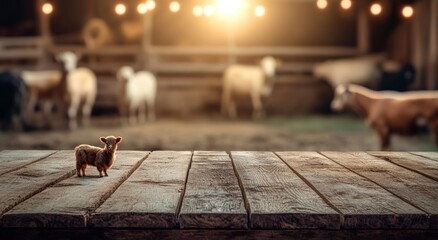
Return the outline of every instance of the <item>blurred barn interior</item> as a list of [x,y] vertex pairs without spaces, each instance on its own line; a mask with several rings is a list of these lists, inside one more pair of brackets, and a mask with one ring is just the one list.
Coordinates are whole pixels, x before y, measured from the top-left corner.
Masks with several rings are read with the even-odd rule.
[[[332,90],[325,82],[311,76],[313,64],[330,59],[353,57],[373,53],[386,53],[387,57],[401,64],[412,63],[416,69],[417,76],[410,89],[436,89],[437,7],[435,1],[425,0],[413,1],[391,0],[369,1],[354,1],[349,10],[342,9],[337,1],[329,1],[326,9],[318,9],[315,0],[299,0],[247,1],[249,6],[238,15],[228,19],[214,15],[196,17],[192,11],[195,6],[213,5],[214,1],[197,0],[181,1],[179,12],[172,12],[169,8],[170,0],[157,1],[155,8],[145,14],[138,14],[137,5],[142,1],[132,0],[118,1],[96,0],[77,0],[73,1],[51,0],[20,0],[10,1],[2,0],[0,4],[0,45],[1,49],[0,64],[1,69],[27,70],[32,69],[57,69],[53,56],[64,50],[73,50],[81,55],[80,65],[89,67],[97,73],[99,90],[94,112],[115,111],[116,80],[115,73],[120,66],[129,65],[137,69],[147,69],[156,74],[158,80],[157,115],[190,116],[194,114],[213,113],[219,109],[221,89],[221,76],[226,66],[231,63],[241,63],[254,64],[265,55],[273,55],[284,62],[278,71],[277,84],[271,97],[267,101],[268,113],[292,115],[311,113],[328,113]],[[95,29],[88,33],[97,38],[107,38],[106,33],[112,36],[94,45],[86,44],[83,30],[91,20],[96,18],[104,21],[110,33]],[[401,8],[409,3],[415,8],[415,14],[407,19],[402,16]],[[376,2],[381,4],[383,11],[377,16],[370,14],[370,6]],[[113,11],[116,3],[125,3],[127,12],[120,16]],[[41,9],[45,2],[53,4],[53,12],[47,16]],[[265,11],[262,17],[255,16],[252,7],[263,5]],[[250,108],[250,101],[244,101],[246,108]]]

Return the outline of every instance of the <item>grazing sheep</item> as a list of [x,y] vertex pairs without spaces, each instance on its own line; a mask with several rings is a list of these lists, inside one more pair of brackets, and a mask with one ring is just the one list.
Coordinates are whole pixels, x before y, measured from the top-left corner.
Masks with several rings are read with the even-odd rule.
[[101,141],[105,144],[104,148],[97,147],[85,144],[82,144],[76,147],[74,151],[75,151],[76,163],[77,175],[78,177],[85,176],[85,170],[88,165],[96,167],[99,173],[100,177],[103,177],[102,170],[106,176],[108,176],[107,171],[113,164],[116,158],[115,154],[117,150],[118,145],[121,141],[123,137],[106,136],[108,137],[100,137],[100,141]]
[[250,95],[253,107],[253,118],[256,119],[260,118],[264,115],[262,103],[262,96],[269,96],[272,92],[274,84],[274,79],[276,67],[278,66],[278,62],[272,57],[264,57],[259,66],[236,65],[232,65],[227,68],[224,73],[223,78],[222,112],[222,114],[227,115],[232,118],[237,116],[235,103],[233,97],[234,94],[243,95]]
[[155,118],[155,101],[157,89],[157,82],[155,77],[152,73],[145,71],[140,71],[136,73],[134,71],[131,67],[125,66],[120,68],[117,74],[119,85],[119,109],[122,119],[127,117],[128,107],[129,109],[129,115],[130,123],[133,124],[137,121],[135,117],[138,111],[138,118],[139,122],[144,122],[145,118],[145,110],[146,104],[148,109],[148,120],[153,121]]
[[65,108],[66,94],[66,71],[47,70],[49,71],[23,71],[21,75],[25,82],[28,88],[29,97],[26,112],[28,120],[33,119],[35,111],[35,107],[38,102],[42,104],[46,124],[52,123],[54,121],[50,121],[53,108],[54,105],[58,105],[59,109],[62,110]]
[[23,79],[19,76],[11,72],[0,72],[0,130],[5,130],[10,129],[11,125],[16,129],[21,129],[22,125],[24,122],[24,110],[25,102],[27,94],[26,87]]
[[331,85],[333,89],[340,84],[346,83],[350,83],[362,85],[371,87],[376,88],[378,81],[381,76],[381,71],[379,65],[384,59],[379,55],[377,56],[371,56],[356,58],[336,60],[328,61],[315,65],[313,69],[313,75],[318,78],[324,79]]
[[371,90],[361,86],[350,84],[344,84],[337,87],[335,93],[335,98],[331,104],[333,110],[340,111],[347,107],[353,110],[363,117],[366,121],[377,133],[381,142],[381,150],[389,150],[391,134],[410,135],[416,134],[424,125],[428,125],[435,137],[435,140],[438,145],[438,91],[416,91],[403,93],[397,92],[379,92]]
[[84,125],[88,125],[91,113],[95,100],[97,92],[97,82],[95,74],[91,70],[87,68],[76,68],[77,64],[78,58],[75,53],[69,52],[64,52],[58,55],[58,59],[64,64],[64,68],[67,73],[67,91],[69,95],[70,99],[70,105],[68,110],[69,124],[70,129],[74,129],[77,127],[77,123],[76,118],[78,110],[82,100],[86,101],[84,102],[82,109],[82,121]]

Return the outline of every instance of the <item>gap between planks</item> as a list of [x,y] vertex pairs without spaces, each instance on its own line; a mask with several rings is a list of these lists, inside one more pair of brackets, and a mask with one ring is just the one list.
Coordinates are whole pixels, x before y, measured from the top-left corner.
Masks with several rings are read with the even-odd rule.
[[[368,177],[366,173],[363,174],[333,159],[329,156],[325,154],[323,153],[325,152],[317,152],[320,154],[339,165],[360,176],[367,179],[380,187],[390,193],[397,197],[408,204],[425,213],[429,216],[430,220],[430,224],[429,228],[435,229],[434,228],[434,223],[432,218],[428,209],[422,207],[407,198],[402,196],[404,194],[402,193],[398,193],[396,192],[398,191],[389,189],[391,187],[386,187],[378,181],[373,179],[372,177]],[[385,160],[372,155],[367,152],[360,152],[367,155],[372,158],[377,159],[386,163],[402,169],[412,173],[414,174],[418,174],[417,172],[411,171],[412,170],[397,165],[390,161]],[[424,176],[420,174],[423,177],[432,181],[434,181],[433,180]]]
[[333,204],[317,189],[314,185],[298,172],[289,165],[282,157],[277,154],[277,152],[274,152],[274,153],[281,161],[285,163],[287,167],[288,167],[300,178],[317,194],[331,207],[340,215],[340,225],[343,226],[345,221],[345,217],[343,213]]

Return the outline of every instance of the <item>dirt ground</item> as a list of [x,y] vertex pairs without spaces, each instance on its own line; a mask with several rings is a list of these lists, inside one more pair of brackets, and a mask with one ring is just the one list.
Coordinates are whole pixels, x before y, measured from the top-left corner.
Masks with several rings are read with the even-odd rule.
[[[271,117],[267,119],[255,122],[243,119],[234,121],[217,118],[179,119],[160,119],[156,121],[134,126],[121,127],[117,117],[97,117],[93,119],[91,126],[73,131],[60,130],[54,131],[37,131],[25,133],[0,132],[0,149],[72,149],[77,145],[83,143],[102,145],[98,140],[99,136],[114,135],[121,135],[124,139],[120,146],[119,150],[245,150],[270,151],[339,150],[343,151],[352,150],[379,150],[378,140],[375,134],[358,118],[347,115],[345,116],[319,116],[297,117]],[[414,137],[393,137],[393,150],[404,151],[434,151],[438,150],[433,143],[430,135],[425,134]]]

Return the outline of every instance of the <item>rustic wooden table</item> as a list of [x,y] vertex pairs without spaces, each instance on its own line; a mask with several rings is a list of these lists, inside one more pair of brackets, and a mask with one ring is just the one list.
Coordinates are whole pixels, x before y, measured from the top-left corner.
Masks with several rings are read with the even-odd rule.
[[108,171],[109,177],[100,178],[96,169],[90,166],[86,171],[88,177],[76,177],[74,151],[13,151],[5,150],[0,152],[0,239],[16,237],[31,233],[32,238],[45,238],[59,234],[104,234],[106,239],[129,235],[162,237],[175,235],[185,237],[201,236],[210,238],[249,237],[294,237],[306,239],[314,237],[342,236],[346,237],[357,236],[386,237],[398,233],[400,238],[408,237],[438,239],[438,153],[374,152],[256,152],[159,151],[155,152],[129,151],[119,151],[114,166]]

